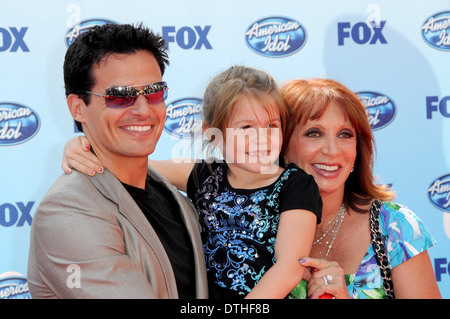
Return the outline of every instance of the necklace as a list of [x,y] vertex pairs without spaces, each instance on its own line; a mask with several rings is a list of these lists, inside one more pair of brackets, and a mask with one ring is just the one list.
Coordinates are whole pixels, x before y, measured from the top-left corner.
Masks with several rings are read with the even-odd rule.
[[[326,259],[330,251],[335,240],[340,227],[345,216],[346,211],[346,207],[343,203],[341,207],[333,218],[329,221],[327,225],[327,229],[320,235],[315,233],[315,238],[312,245],[325,245],[320,249],[318,254],[321,256],[323,255],[322,259]],[[322,253],[326,250],[325,254]]]

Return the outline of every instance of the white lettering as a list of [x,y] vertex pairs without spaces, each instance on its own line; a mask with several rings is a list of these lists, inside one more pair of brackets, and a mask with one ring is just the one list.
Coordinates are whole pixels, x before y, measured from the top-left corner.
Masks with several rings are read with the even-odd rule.
[[429,193],[431,193],[431,195],[439,194],[448,193],[450,192],[450,179],[442,181],[438,179],[432,184],[428,190]]
[[277,34],[299,29],[300,27],[299,23],[293,21],[289,21],[285,23],[270,22],[262,24],[255,23],[250,30],[246,32],[246,35],[250,40],[253,36],[257,38],[269,36],[273,34]]
[[0,299],[4,299],[12,297],[29,292],[28,283],[25,283],[21,284],[10,284],[0,285]]
[[373,115],[369,113],[368,109],[366,109],[366,112],[369,123],[369,125],[374,126],[376,125],[380,122],[379,117],[380,113],[380,109],[377,109],[376,113]]
[[4,128],[0,128],[0,140],[10,140],[17,139],[22,136],[21,130],[22,124],[22,122],[19,122],[18,126],[14,129],[14,128],[9,129],[9,124],[7,121],[3,127]]
[[197,305],[192,305],[189,303],[187,303],[187,306],[181,306],[180,313],[183,314],[206,314],[209,316],[208,317],[212,315],[215,306],[204,306],[200,305],[196,306]]
[[370,97],[372,98],[361,96],[360,95],[360,99],[362,103],[365,108],[381,105],[387,104],[390,101],[388,97],[384,96]]
[[446,30],[442,30],[439,37],[440,41],[436,44],[439,46],[441,45],[450,46],[450,34],[448,34],[447,35]]
[[172,104],[167,107],[167,115],[170,119],[174,119],[187,116],[189,115],[193,115],[201,113],[202,109],[202,104],[187,103],[186,104],[182,104],[175,106]]
[[426,33],[430,31],[434,32],[435,31],[439,31],[447,29],[450,27],[450,17],[443,17],[438,19],[434,19],[432,16],[424,25],[421,29]]
[[273,42],[271,37],[269,35],[266,39],[264,43],[266,45],[262,50],[262,52],[267,52],[265,51],[272,52],[285,52],[290,49],[289,40],[290,40],[290,36],[289,34],[284,43],[280,41],[279,43],[279,38],[277,34],[273,40]]
[[366,23],[369,28],[376,27],[380,27],[381,17],[381,9],[379,5],[375,4],[371,4],[367,7],[366,12],[372,13],[367,17],[366,22]]
[[28,108],[8,109],[10,108],[0,108],[0,122],[30,116],[33,112]]
[[68,288],[81,288],[81,270],[79,265],[73,264],[71,264],[67,267],[66,272],[71,273],[68,277],[66,281],[66,284]]
[[190,117],[189,121],[186,121],[186,117],[182,117],[179,122],[179,127],[172,132],[175,134],[193,134],[201,129],[202,122],[200,121],[194,121],[194,117]]

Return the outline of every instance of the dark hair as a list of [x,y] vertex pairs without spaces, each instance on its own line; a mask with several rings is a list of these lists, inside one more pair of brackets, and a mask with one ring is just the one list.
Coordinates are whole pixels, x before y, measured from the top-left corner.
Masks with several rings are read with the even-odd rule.
[[[132,54],[138,51],[147,51],[152,53],[159,65],[162,75],[164,74],[165,68],[169,63],[164,38],[154,33],[149,29],[140,24],[136,26],[127,24],[108,24],[100,26],[95,26],[78,36],[68,49],[66,53],[63,70],[64,70],[65,93],[67,98],[71,94],[77,94],[88,105],[91,97],[84,92],[91,90],[95,85],[95,80],[92,72],[94,64],[99,64],[102,60],[115,53],[124,54]],[[81,123],[75,121],[79,130],[82,131]]]

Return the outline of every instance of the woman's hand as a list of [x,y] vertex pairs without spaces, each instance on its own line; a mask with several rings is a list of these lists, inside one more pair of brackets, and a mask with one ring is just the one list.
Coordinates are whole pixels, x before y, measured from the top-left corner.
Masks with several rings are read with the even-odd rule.
[[90,150],[90,145],[88,139],[84,136],[70,138],[66,145],[65,144],[61,167],[66,174],[70,174],[73,168],[83,173],[91,176],[95,175],[96,172],[101,173],[104,171],[104,166],[94,154]]
[[319,297],[325,293],[331,294],[337,299],[349,299],[351,298],[348,291],[345,280],[344,272],[337,262],[332,262],[320,259],[306,257],[299,260],[300,265],[307,267],[304,273],[303,279],[305,279],[308,283],[307,287],[308,289],[308,299],[319,299]]

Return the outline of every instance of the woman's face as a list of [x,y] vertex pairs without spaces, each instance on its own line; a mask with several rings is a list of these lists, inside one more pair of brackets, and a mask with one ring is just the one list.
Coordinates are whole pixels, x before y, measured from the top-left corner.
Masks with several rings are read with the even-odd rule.
[[344,194],[345,183],[354,165],[357,153],[357,138],[355,130],[348,118],[339,105],[333,101],[328,106],[322,117],[316,120],[308,120],[304,125],[298,124],[293,133],[287,149],[286,156],[287,161],[296,163],[301,168],[314,177],[322,197],[337,192]]

